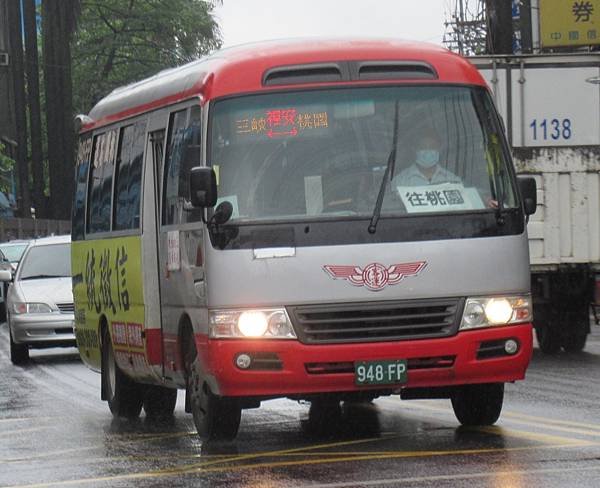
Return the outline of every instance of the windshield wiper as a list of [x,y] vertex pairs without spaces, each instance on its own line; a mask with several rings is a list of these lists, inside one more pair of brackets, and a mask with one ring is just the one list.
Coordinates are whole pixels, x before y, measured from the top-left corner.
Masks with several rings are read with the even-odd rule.
[[393,178],[393,174],[396,156],[397,141],[398,135],[398,102],[396,102],[395,107],[393,134],[393,145],[388,157],[386,167],[379,190],[374,210],[368,228],[369,233],[374,234],[379,220],[385,192],[385,189],[388,179]]
[[63,275],[55,275],[41,274],[39,275],[33,275],[25,277],[21,277],[21,281],[33,279],[58,278],[67,277],[69,276]]

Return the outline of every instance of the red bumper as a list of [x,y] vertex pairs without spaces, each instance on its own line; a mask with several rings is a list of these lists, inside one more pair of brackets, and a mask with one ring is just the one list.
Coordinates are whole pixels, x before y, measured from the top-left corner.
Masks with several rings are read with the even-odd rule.
[[[204,336],[196,336],[198,349],[206,360],[205,367],[208,373],[215,378],[219,388],[219,394],[225,396],[267,396],[272,397],[314,393],[358,391],[366,389],[355,385],[353,372],[322,373],[322,368],[315,368],[311,374],[307,365],[332,365],[382,359],[407,359],[409,363],[407,384],[390,387],[422,387],[447,386],[474,383],[508,382],[523,379],[532,354],[532,324],[520,325],[460,332],[456,336],[438,339],[336,345],[304,345],[297,341],[277,340],[209,340]],[[242,370],[236,366],[235,360],[240,353],[276,355],[280,362],[280,370]],[[519,345],[518,353],[509,356],[477,358],[481,344],[515,338]],[[447,358],[437,362],[435,358]],[[448,357],[454,358],[449,364]]]

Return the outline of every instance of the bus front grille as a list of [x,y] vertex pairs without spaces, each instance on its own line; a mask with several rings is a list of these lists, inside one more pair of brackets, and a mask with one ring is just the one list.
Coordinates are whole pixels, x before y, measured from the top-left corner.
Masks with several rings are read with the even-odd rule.
[[302,343],[312,344],[350,343],[390,341],[447,337],[453,335],[457,332],[461,313],[464,305],[464,299],[451,298],[449,299],[437,299],[335,304],[308,306],[294,306],[287,309],[299,339]]

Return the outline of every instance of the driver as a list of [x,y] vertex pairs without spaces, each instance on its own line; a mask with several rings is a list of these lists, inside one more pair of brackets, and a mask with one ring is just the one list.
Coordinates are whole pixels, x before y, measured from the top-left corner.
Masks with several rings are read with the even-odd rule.
[[431,184],[454,183],[462,183],[460,178],[440,165],[440,154],[441,142],[437,132],[430,130],[419,136],[416,146],[414,163],[410,166],[399,173],[392,181],[392,187],[405,186],[426,186]]

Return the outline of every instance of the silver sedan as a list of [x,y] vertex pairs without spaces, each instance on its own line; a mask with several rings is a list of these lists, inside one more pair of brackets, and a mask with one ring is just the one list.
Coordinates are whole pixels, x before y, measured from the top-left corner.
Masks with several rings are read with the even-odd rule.
[[[25,252],[7,294],[7,321],[9,328],[11,361],[15,364],[20,364],[29,360],[29,348],[38,348],[76,345],[73,331],[74,311],[71,278],[70,251],[70,236],[58,236],[34,240]],[[0,271],[0,281],[10,281],[9,273]]]

